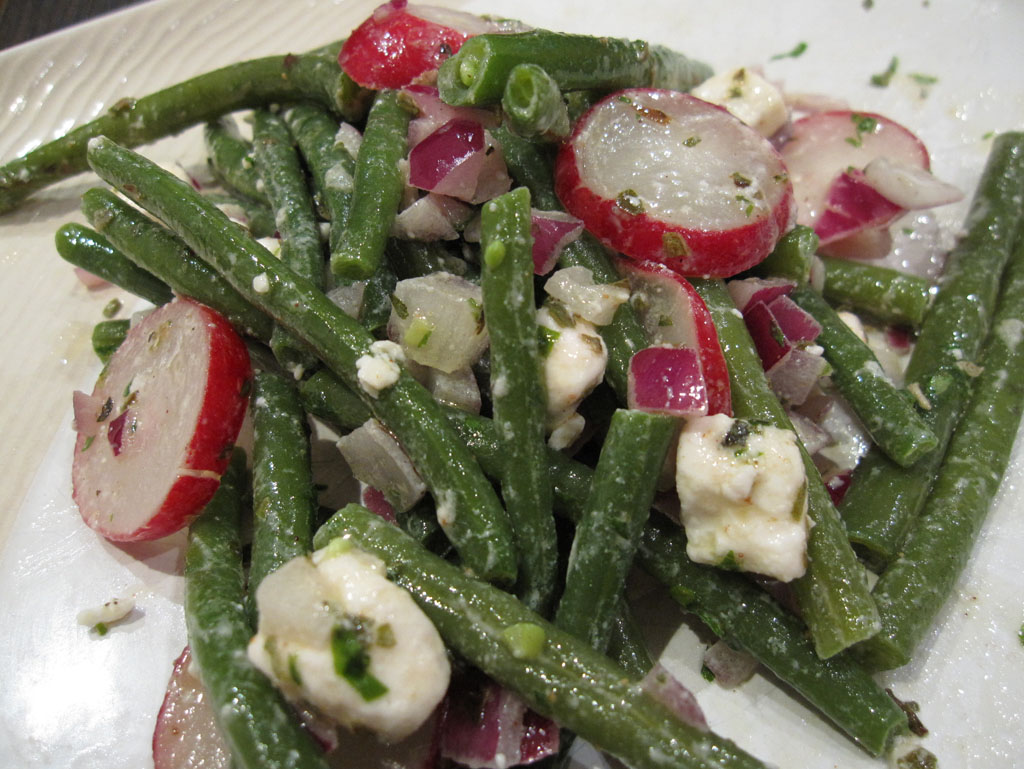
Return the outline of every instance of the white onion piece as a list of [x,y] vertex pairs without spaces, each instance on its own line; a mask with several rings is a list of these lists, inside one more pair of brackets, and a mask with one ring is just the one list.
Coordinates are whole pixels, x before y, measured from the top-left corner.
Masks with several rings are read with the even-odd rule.
[[354,282],[339,285],[327,292],[327,297],[347,315],[358,319],[360,314],[367,281],[352,281]]
[[929,171],[920,167],[883,156],[875,159],[868,163],[863,172],[866,180],[877,192],[893,203],[905,209],[918,210],[956,202],[964,197],[963,192],[955,186],[937,178]]
[[488,346],[489,340],[482,312],[482,292],[480,287],[463,278],[448,273],[440,272],[398,282],[393,293],[393,307],[388,324],[388,337],[402,346],[407,358],[423,365],[434,367],[448,373],[469,367],[477,361]]
[[553,269],[563,249],[579,237],[583,229],[583,221],[562,211],[541,211],[531,208],[531,234],[533,238],[532,254],[534,263],[534,272],[538,275],[545,275]]
[[755,657],[744,651],[734,649],[720,639],[705,651],[703,662],[714,675],[716,683],[726,689],[734,688],[748,680],[758,668],[759,662]]
[[612,320],[619,306],[629,300],[630,291],[626,285],[616,284],[595,283],[591,269],[577,265],[555,271],[546,282],[544,288],[549,296],[563,303],[570,312],[598,326],[608,325]]
[[470,367],[448,373],[429,366],[424,366],[408,361],[407,366],[411,374],[428,389],[438,402],[470,413],[479,414],[482,407],[482,398],[477,378]]
[[790,411],[789,416],[792,424],[801,442],[809,454],[813,456],[832,442],[831,435],[812,420],[795,411]]
[[426,487],[407,455],[395,438],[375,420],[371,419],[339,440],[338,447],[352,471],[353,475],[362,482],[380,490],[395,509],[404,513],[424,496]]
[[666,707],[684,722],[702,731],[709,730],[706,718],[695,696],[661,664],[657,663],[644,678],[640,685],[641,689]]
[[424,241],[454,240],[459,237],[459,231],[473,215],[473,210],[463,202],[447,196],[430,193],[415,201],[396,216],[392,228],[392,236],[403,239]]

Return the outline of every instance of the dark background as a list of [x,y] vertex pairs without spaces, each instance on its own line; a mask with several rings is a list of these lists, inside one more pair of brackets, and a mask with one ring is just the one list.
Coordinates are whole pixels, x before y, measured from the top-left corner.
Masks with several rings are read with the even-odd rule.
[[4,49],[48,33],[139,2],[141,0],[0,0],[0,49]]

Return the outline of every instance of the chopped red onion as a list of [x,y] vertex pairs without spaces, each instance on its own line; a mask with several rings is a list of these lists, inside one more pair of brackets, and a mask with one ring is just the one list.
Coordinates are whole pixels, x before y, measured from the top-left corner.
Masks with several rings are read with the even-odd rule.
[[426,491],[426,487],[403,449],[396,439],[375,420],[371,419],[339,440],[338,447],[355,477],[364,483],[380,490],[392,506],[399,512],[406,511],[422,498]]
[[799,405],[805,401],[829,366],[821,355],[796,347],[791,347],[785,355],[766,371],[767,376],[773,390],[785,403]]
[[410,123],[408,137],[409,147],[413,148],[426,137],[451,120],[462,119],[477,123],[487,128],[497,126],[500,122],[499,116],[494,111],[469,107],[456,107],[445,103],[440,98],[436,87],[424,85],[409,85],[402,92],[415,103],[419,113]]
[[530,711],[517,695],[480,675],[465,675],[454,680],[444,703],[439,729],[441,757],[473,769],[499,769],[531,763],[556,753],[559,745],[559,730],[555,723]]
[[453,240],[459,238],[459,232],[472,217],[473,211],[468,205],[454,198],[433,193],[429,193],[414,202],[399,213],[395,218],[392,229],[392,236],[403,239],[424,241]]
[[728,281],[727,287],[735,305],[742,313],[751,302],[761,302],[766,304],[781,295],[788,295],[795,287],[795,282],[784,278],[748,278]]
[[113,285],[106,280],[80,267],[74,267],[75,274],[83,285],[90,291],[105,288]]
[[640,685],[642,690],[666,707],[682,721],[702,731],[708,731],[708,724],[701,708],[694,695],[661,664],[657,663],[644,678]]
[[676,416],[689,416],[706,415],[708,411],[708,394],[698,352],[691,348],[667,347],[649,347],[635,353],[630,362],[628,381],[628,404],[630,408]]
[[508,190],[511,185],[503,159],[496,143],[478,122],[454,117],[417,144],[409,153],[409,183],[418,188],[450,196],[471,203],[480,203]]
[[747,652],[734,649],[721,640],[719,640],[706,650],[703,659],[703,664],[714,674],[716,683],[726,689],[734,688],[748,680],[758,668],[759,663],[757,659]]
[[769,310],[776,321],[786,340],[791,343],[809,343],[816,340],[821,331],[821,325],[808,313],[787,296],[783,295],[775,298],[767,305]]
[[773,314],[763,302],[752,302],[746,306],[743,312],[744,320],[765,369],[769,369],[785,356],[793,346],[785,338]]
[[543,211],[531,209],[531,234],[533,238],[533,250],[534,272],[538,275],[545,275],[553,269],[563,249],[579,237],[583,229],[583,221],[562,211]]
[[820,245],[826,245],[867,229],[874,229],[888,225],[904,212],[904,208],[883,196],[866,180],[864,171],[850,169],[839,174],[833,181],[828,192],[823,212],[813,228],[820,239]]
[[391,523],[396,523],[397,521],[395,509],[390,503],[382,492],[374,487],[365,484],[361,484],[360,497],[360,503],[371,512]]
[[963,192],[955,186],[936,178],[928,169],[882,156],[868,162],[863,171],[864,180],[882,196],[896,205],[909,210],[919,210],[957,202],[964,197]]

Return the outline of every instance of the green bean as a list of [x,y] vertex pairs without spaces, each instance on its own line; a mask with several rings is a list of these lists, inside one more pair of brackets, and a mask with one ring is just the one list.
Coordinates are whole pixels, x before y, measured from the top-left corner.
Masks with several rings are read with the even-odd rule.
[[[667,765],[693,767],[764,767],[761,763],[725,739],[682,722],[630,680],[625,671],[583,643],[549,623],[507,593],[472,578],[453,565],[421,548],[399,529],[362,508],[351,504],[335,515],[315,536],[318,544],[343,535],[386,562],[389,578],[408,591],[435,625],[448,646],[499,683],[518,692],[528,706],[637,769],[660,769]],[[509,640],[509,629],[526,627],[543,638],[543,648],[524,650]]]
[[298,392],[305,410],[317,417],[347,432],[357,428],[372,418],[372,412],[357,395],[326,370],[321,369],[309,377],[298,382]]
[[595,649],[602,652],[607,648],[626,579],[655,494],[657,483],[669,444],[675,433],[676,422],[671,417],[618,408],[614,413],[601,452],[583,515],[577,525],[566,573],[566,583],[555,617],[555,623],[561,628],[586,641]]
[[[546,210],[563,210],[554,191],[551,170],[551,161],[537,144],[517,136],[506,128],[500,127],[494,130],[495,137],[501,144],[510,173],[519,185],[527,187],[530,191],[535,207]],[[634,353],[648,346],[648,337],[631,304],[625,303],[619,306],[611,323],[598,329],[609,351],[605,377],[623,404],[627,401],[629,363]],[[579,238],[565,247],[559,258],[559,267],[582,266],[590,270],[596,282],[613,283],[621,280],[610,252],[589,233],[584,231]]]
[[195,77],[138,99],[124,98],[117,102],[104,114],[0,167],[0,214],[9,211],[34,192],[87,169],[86,146],[90,139],[101,135],[127,146],[133,147],[177,133],[191,126],[207,122],[234,111],[268,104],[311,99],[341,113],[358,108],[346,80],[337,63],[340,42],[308,54],[265,57],[235,64]]
[[945,604],[967,562],[1007,466],[1024,408],[1024,240],[1018,236],[1013,258],[1004,279],[990,333],[980,361],[982,370],[975,380],[971,398],[953,433],[945,456],[925,505],[910,530],[897,556],[883,572],[873,590],[882,618],[882,633],[857,648],[872,667],[888,669],[906,664]]
[[112,319],[99,322],[94,326],[91,336],[91,342],[94,351],[101,362],[106,363],[124,340],[130,326],[130,321],[126,319]]
[[258,371],[254,374],[251,407],[253,430],[253,533],[248,585],[250,616],[256,626],[255,593],[263,578],[294,557],[306,554],[311,550],[313,531],[318,505],[311,475],[309,436],[304,413],[294,386],[281,375],[270,371]]
[[267,198],[253,156],[253,144],[241,136],[233,117],[225,115],[206,124],[203,132],[209,167],[213,175],[227,190],[253,201],[267,203]]
[[545,454],[546,395],[543,380],[537,330],[529,191],[521,186],[485,204],[482,211],[482,292],[490,343],[492,409],[500,443],[509,460],[501,480],[502,493],[513,527],[517,547],[520,581],[516,589],[527,606],[543,615],[551,604],[556,582],[557,542]]
[[563,139],[569,134],[570,126],[568,110],[559,87],[543,68],[535,64],[525,63],[514,66],[509,74],[501,100],[506,122],[515,133],[527,138]]
[[772,251],[764,260],[750,270],[749,274],[761,277],[781,277],[790,279],[800,284],[805,283],[810,279],[812,263],[820,239],[811,228],[803,225],[797,225],[779,239]]
[[331,223],[330,236],[330,253],[339,250],[346,224],[352,191],[355,160],[337,139],[339,124],[329,112],[313,104],[303,104],[291,107],[285,111],[284,118],[310,170],[318,208],[322,216]]
[[[93,187],[82,195],[82,210],[93,225],[133,261],[165,282],[176,292],[193,298],[223,314],[237,330],[263,341],[269,340],[273,323],[269,317],[255,308],[212,268],[203,261],[180,239],[161,225],[108,190]],[[229,221],[225,226],[238,227]]]
[[[804,576],[794,581],[793,587],[819,656],[827,658],[875,634],[879,628],[878,613],[867,586],[865,569],[858,561],[847,539],[843,524],[811,458],[801,445],[807,479],[808,513],[814,523],[808,541],[808,568]],[[752,340],[722,281],[694,279],[693,283],[711,312],[727,362],[735,415],[739,418],[765,421],[783,429],[793,430],[788,416],[769,386]]]
[[[743,576],[691,562],[686,554],[686,535],[678,525],[653,516],[645,526],[638,553],[639,566],[672,590],[674,596],[731,644],[748,652],[866,749],[881,754],[906,721],[901,712],[873,680],[846,652],[822,661],[817,654],[802,622],[784,610]],[[547,451],[556,511],[576,521],[581,520],[594,478],[593,469],[554,450]],[[491,420],[451,408],[447,413],[449,420],[490,477],[500,477],[504,461]],[[328,372],[319,372],[302,387],[305,402],[335,403],[346,387]],[[321,414],[326,421],[348,430],[358,426],[357,415],[342,411]],[[324,388],[323,396],[314,396],[310,391],[315,385]]]
[[399,370],[397,381],[379,391],[366,389],[357,375],[357,359],[374,355],[370,334],[300,276],[291,271],[195,191],[141,156],[102,137],[90,142],[90,162],[99,175],[158,216],[228,280],[249,301],[266,312],[302,341],[370,407],[376,417],[393,432],[410,456],[437,501],[442,525],[467,568],[486,578],[505,583],[514,580],[516,570],[510,523],[492,488],[466,447],[458,441],[436,401],[407,371]]
[[173,294],[169,286],[151,273],[137,265],[114,246],[104,235],[74,223],[69,223],[58,229],[55,236],[55,242],[58,253],[67,261],[158,306],[172,300]]
[[910,466],[937,446],[938,440],[916,409],[912,397],[894,387],[882,369],[871,349],[855,334],[821,296],[804,283],[796,287],[790,297],[817,320],[822,330],[815,342],[824,349],[824,357],[832,367],[831,377],[837,389],[854,411],[879,449],[901,466]]
[[996,139],[971,204],[965,227],[966,233],[949,256],[939,291],[923,322],[905,374],[908,389],[917,391],[919,400],[927,406],[923,415],[939,441],[938,448],[911,467],[903,468],[876,451],[869,452],[855,472],[841,508],[851,540],[864,550],[867,558],[884,564],[896,555],[910,525],[922,507],[959,414],[969,396],[971,385],[969,372],[987,333],[1003,271],[1009,257],[1017,227],[1024,217],[1024,133],[1005,133]]
[[[280,237],[282,262],[322,291],[324,284],[324,261],[318,225],[303,166],[287,126],[282,118],[264,109],[254,111],[253,133],[254,160],[268,200],[275,215],[275,220]],[[283,367],[297,373],[296,378],[301,378],[301,373],[315,367],[316,362],[312,355],[286,331],[277,326],[272,333],[270,345]]]
[[932,298],[931,284],[927,279],[872,264],[841,259],[822,257],[825,270],[824,297],[835,306],[846,307],[869,315],[883,322],[914,327],[920,326],[926,315]]
[[439,241],[417,241],[392,238],[388,240],[387,253],[388,262],[397,279],[401,280],[429,275],[435,272],[447,272],[477,283],[480,279],[479,268],[453,253]]
[[618,610],[613,619],[607,653],[614,660],[636,680],[642,680],[655,665],[640,627],[627,601],[623,598],[619,603]]
[[709,67],[661,46],[652,46],[645,42],[535,30],[516,34],[483,34],[466,41],[457,53],[442,64],[437,77],[441,100],[454,105],[472,105],[495,104],[500,101],[511,71],[517,64],[532,63],[542,67],[562,90],[589,89],[613,90],[630,87],[654,87],[686,91],[712,75]]
[[407,153],[407,131],[411,115],[395,91],[379,91],[371,107],[356,160],[354,184],[346,228],[339,249],[331,254],[331,270],[336,276],[354,279],[367,279],[376,272],[382,261],[385,248],[404,188],[404,182],[399,163]]
[[246,649],[253,632],[244,609],[244,576],[241,551],[240,520],[246,475],[244,454],[237,449],[228,471],[222,478],[218,491],[189,529],[185,561],[185,619],[191,652],[215,717],[239,769],[256,769],[269,766],[285,766],[325,769],[327,765],[311,736],[299,723],[291,706],[272,683],[247,660]]

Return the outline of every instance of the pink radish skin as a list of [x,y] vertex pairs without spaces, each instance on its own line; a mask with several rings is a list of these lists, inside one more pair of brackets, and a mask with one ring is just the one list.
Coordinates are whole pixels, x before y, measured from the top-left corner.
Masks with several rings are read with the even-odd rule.
[[789,139],[780,150],[789,172],[797,203],[797,222],[814,228],[822,216],[832,187],[837,177],[851,168],[862,170],[876,157],[887,157],[897,162],[927,170],[930,162],[926,147],[914,134],[900,124],[874,113],[837,110],[810,115],[794,122]]
[[708,414],[732,414],[730,385],[727,367],[712,317],[702,299],[690,283],[676,272],[657,262],[633,262],[622,260],[618,264],[629,281],[632,293],[638,297],[637,305],[641,319],[653,346],[687,347],[697,351],[707,391]]
[[76,410],[78,431],[72,469],[74,497],[84,521],[97,532],[114,541],[152,540],[171,534],[186,525],[200,511],[218,487],[245,414],[251,371],[247,348],[222,315],[190,299],[178,299],[155,310],[131,330],[99,378],[91,396],[77,401],[93,405],[91,423]]
[[683,275],[727,277],[760,263],[795,217],[792,190],[782,158],[769,141],[724,110],[687,94],[649,89],[630,89],[610,95],[594,106],[578,123],[570,140],[561,149],[555,167],[556,191],[564,206],[604,243],[634,259],[659,261]]
[[216,724],[213,712],[199,679],[190,670],[190,648],[186,647],[175,662],[164,699],[158,715],[152,741],[154,769],[227,769],[231,764],[230,753]]

